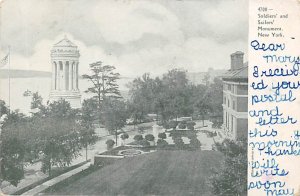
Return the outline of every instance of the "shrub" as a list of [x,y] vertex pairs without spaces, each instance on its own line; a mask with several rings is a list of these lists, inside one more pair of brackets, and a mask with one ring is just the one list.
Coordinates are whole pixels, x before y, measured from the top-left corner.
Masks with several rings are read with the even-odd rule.
[[126,133],[124,133],[121,135],[121,139],[124,140],[128,139],[129,137],[130,136]]
[[192,131],[194,130],[194,126],[192,125],[187,125],[187,128]]
[[178,126],[179,129],[185,129],[186,128],[186,124],[185,124],[181,122]]
[[166,133],[159,133],[158,136],[160,139],[166,139]]
[[143,136],[138,134],[139,135],[135,135],[134,138],[135,141],[139,141],[143,140]]
[[170,121],[169,124],[169,128],[176,129],[176,128],[178,124],[178,122],[176,121]]
[[188,121],[190,122],[187,122],[187,126],[195,126],[196,124],[196,123],[192,121]]
[[109,139],[106,141],[107,149],[109,149],[113,148],[113,147],[115,143],[115,141],[111,139]]
[[141,140],[138,142],[140,146],[141,145],[144,147],[149,147],[150,145],[150,144],[146,139],[142,139],[144,140]]
[[190,130],[194,130],[194,125],[195,127],[196,123],[192,121],[188,121],[190,122],[187,122],[187,128]]
[[167,146],[168,145],[167,141],[166,141],[162,139],[158,139],[157,142],[157,147],[159,148],[163,148]]
[[146,140],[149,141],[154,141],[155,138],[154,137],[152,134],[147,134],[145,137]]
[[182,149],[184,147],[184,143],[182,138],[178,137],[174,137],[176,138],[173,138],[173,140],[175,144],[175,146],[179,148],[180,149]]
[[168,129],[170,128],[169,123],[165,122],[163,125],[163,128]]
[[196,138],[192,138],[190,141],[190,147],[194,149],[197,149],[201,147],[201,142]]

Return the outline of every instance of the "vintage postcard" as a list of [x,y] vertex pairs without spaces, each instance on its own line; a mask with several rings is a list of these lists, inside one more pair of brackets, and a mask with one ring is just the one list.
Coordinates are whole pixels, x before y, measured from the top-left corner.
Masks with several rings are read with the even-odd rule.
[[270,195],[299,195],[300,182],[299,175],[300,136],[299,127],[299,74],[300,2],[295,0],[212,0],[12,0],[1,0],[0,7],[0,191],[3,195],[181,195],[219,196]]

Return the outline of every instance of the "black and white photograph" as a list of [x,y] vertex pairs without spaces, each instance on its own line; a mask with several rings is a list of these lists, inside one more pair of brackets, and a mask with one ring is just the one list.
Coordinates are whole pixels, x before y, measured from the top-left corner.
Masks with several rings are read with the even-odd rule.
[[248,0],[42,0],[0,0],[0,195],[110,195],[141,196],[145,195],[247,196],[248,83]]

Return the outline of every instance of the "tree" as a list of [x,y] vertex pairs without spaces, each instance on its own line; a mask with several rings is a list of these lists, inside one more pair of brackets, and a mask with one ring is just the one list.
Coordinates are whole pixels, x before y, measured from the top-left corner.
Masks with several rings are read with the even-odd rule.
[[96,117],[100,115],[98,115],[97,105],[97,101],[95,99],[89,98],[91,99],[87,99],[83,100],[81,111],[81,119],[85,122],[90,124],[94,124],[95,120],[97,120]]
[[10,113],[9,110],[4,101],[0,100],[0,120],[1,118],[0,125],[0,181],[5,180],[9,182],[13,185],[16,186],[24,176],[23,164],[23,160],[25,152],[24,147],[19,139],[13,134],[9,134],[9,137],[5,137],[7,134],[7,127],[11,124],[9,123],[15,124],[19,119],[21,122],[26,119],[24,119],[24,115],[18,113],[18,111]]
[[173,118],[177,118],[181,116],[191,115],[193,112],[193,105],[189,103],[191,99],[190,92],[190,86],[188,85],[188,81],[185,70],[175,69],[169,71],[165,74],[164,74],[162,78],[161,83],[159,81],[158,84],[159,88],[156,100],[156,107],[163,119],[163,121],[168,121]]
[[[100,61],[90,64],[90,69],[92,73],[90,75],[86,74],[82,76],[84,80],[85,79],[89,80],[92,84],[93,85],[84,92],[93,94],[93,99],[97,100],[97,109],[100,110],[102,105],[102,102],[107,98],[120,98],[121,96],[117,82],[117,81],[120,77],[120,74],[114,72],[115,68],[114,66],[108,65],[102,65],[102,61]],[[100,120],[100,115],[99,118]]]
[[226,139],[221,144],[217,144],[217,149],[225,155],[225,159],[221,167],[221,172],[219,168],[214,170],[214,174],[210,180],[213,193],[217,195],[234,195],[238,196],[247,195],[247,141],[234,141]]
[[163,75],[161,79],[157,77],[155,79],[150,77],[150,74],[148,73],[143,74],[142,76],[135,79],[128,85],[130,89],[130,94],[131,112],[135,120],[140,120],[148,113],[153,113],[160,114],[164,123],[168,121],[173,118],[176,118],[180,116],[191,115],[193,112],[193,104],[190,103],[191,99],[191,89],[186,76],[186,70],[174,69]]
[[85,148],[85,152],[86,160],[88,160],[88,155],[87,157],[88,151],[88,146],[96,143],[96,142],[98,138],[96,134],[94,129],[91,124],[86,123],[88,122],[80,121],[79,124],[80,129],[79,136],[80,134],[79,138],[80,144]]
[[31,109],[39,108],[43,107],[42,101],[43,101],[42,97],[37,93],[39,92],[36,92],[32,94],[32,96]]
[[[35,115],[30,118],[20,119],[11,121],[7,124],[4,124],[3,133],[4,138],[16,137],[24,147],[26,155],[24,161],[31,162],[38,159],[42,160],[42,171],[47,172],[51,175],[51,170],[52,166],[57,166],[62,167],[70,165],[72,160],[79,155],[79,151],[82,147],[80,143],[80,127],[76,124],[77,114],[77,110],[73,110],[68,102],[62,100],[49,104],[45,111],[44,115]],[[13,114],[15,118],[19,115]]]
[[123,140],[123,143],[125,143],[125,140],[129,138],[129,137],[128,133],[124,133],[121,135],[121,139]]
[[104,103],[103,104],[103,120],[105,128],[110,132],[110,133],[115,135],[115,142],[117,146],[117,141],[118,135],[123,133],[123,131],[117,131],[120,130],[125,126],[127,116],[126,111],[126,109],[124,101],[117,99],[112,98],[110,99],[106,99]]
[[198,114],[200,114],[202,118],[202,123],[204,127],[204,124],[205,116],[208,115],[211,110],[211,106],[210,101],[208,94],[208,91],[207,91],[198,99],[199,100],[195,102],[195,107]]
[[[25,116],[17,111],[9,111],[9,110],[4,101],[0,100],[0,120],[1,118],[0,127],[0,177],[1,181],[5,180],[9,182],[13,185],[16,186],[24,176],[23,164],[23,160],[25,152],[25,149],[22,141],[14,131],[14,128],[17,123],[22,123],[26,120]],[[9,129],[12,125],[12,129]]]
[[17,185],[24,176],[23,164],[23,160],[25,152],[24,147],[20,140],[15,137],[11,137],[13,138],[6,138],[2,140],[2,146],[3,148],[1,154],[2,159],[1,162],[1,171],[3,171],[1,174],[1,179],[3,179],[11,183],[12,185],[17,186]]
[[214,78],[214,79],[213,83],[211,83],[208,90],[209,92],[209,96],[210,102],[209,102],[211,110],[211,116],[213,116],[209,119],[213,122],[213,124],[214,127],[219,127],[222,125],[223,117],[222,115],[223,111],[222,102],[223,104],[223,85],[222,80],[221,80],[218,78]]
[[9,113],[9,109],[8,108],[3,100],[0,100],[0,116],[1,118],[4,114],[8,114]]
[[30,141],[33,145],[31,147],[35,147],[35,154],[43,154],[40,158],[42,162],[42,171],[47,172],[51,175],[51,170],[52,166],[64,167],[70,165],[72,160],[80,155],[79,151],[81,148],[79,126],[75,123],[75,119],[70,118],[56,119],[52,117],[42,117],[44,118],[37,117],[30,122],[32,128],[31,130],[34,135]]
[[27,90],[23,93],[24,98],[25,97],[30,97],[32,98],[31,105],[30,107],[32,111],[30,112],[34,115],[43,115],[45,113],[45,109],[46,109],[42,102],[43,102],[43,98],[38,94],[40,93],[36,92],[32,93],[31,91]]
[[129,87],[130,103],[130,110],[131,116],[134,118],[134,122],[140,122],[144,119],[146,114],[155,112],[154,101],[156,94],[155,96],[155,91],[157,87],[154,79],[151,78],[149,73],[144,73],[141,77],[135,78],[132,82],[127,85]]
[[95,129],[93,125],[95,118],[94,119],[95,115],[94,114],[95,110],[94,110],[96,105],[95,101],[92,99],[86,99],[88,100],[84,100],[82,105],[81,112],[80,120],[78,123],[80,126],[80,142],[83,146],[85,149],[86,159],[87,161],[87,156],[88,146],[96,143],[96,142],[98,138],[95,132]]

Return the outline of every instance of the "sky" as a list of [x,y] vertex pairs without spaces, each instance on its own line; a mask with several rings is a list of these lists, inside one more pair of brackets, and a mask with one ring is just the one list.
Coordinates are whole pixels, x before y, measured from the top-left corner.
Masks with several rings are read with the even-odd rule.
[[135,77],[147,72],[153,75],[159,75],[173,68],[181,68],[193,72],[202,72],[211,67],[215,69],[230,69],[230,54],[236,51],[245,51],[245,62],[247,58],[248,12],[248,0],[242,0],[129,0],[5,0],[1,0],[0,19],[0,57],[5,56],[10,45],[11,49],[11,69],[18,69],[51,71],[50,51],[53,45],[66,36],[78,46],[81,54],[79,68],[81,74],[88,72],[89,64],[99,60],[105,64],[114,65],[119,73],[125,77]]

